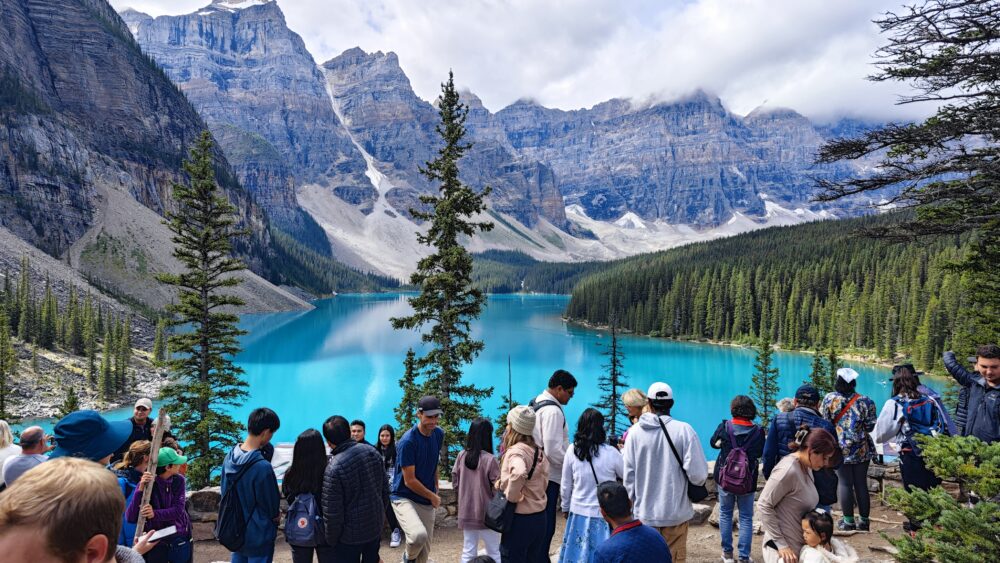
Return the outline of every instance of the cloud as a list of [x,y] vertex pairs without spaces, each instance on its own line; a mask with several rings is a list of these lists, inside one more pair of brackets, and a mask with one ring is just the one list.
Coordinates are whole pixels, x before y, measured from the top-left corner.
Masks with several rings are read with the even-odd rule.
[[[449,69],[454,70],[458,86],[474,91],[488,108],[495,111],[521,98],[530,98],[550,107],[573,109],[590,106],[616,96],[644,100],[668,100],[700,88],[720,96],[730,110],[743,115],[759,105],[790,107],[819,121],[845,116],[875,119],[905,119],[925,116],[930,108],[894,105],[898,95],[907,92],[906,84],[869,82],[875,50],[886,41],[872,22],[880,14],[900,7],[900,0],[600,0],[437,0],[431,3],[408,0],[278,0],[291,29],[300,34],[319,63],[357,45],[367,51],[395,51],[418,96],[433,100]],[[116,9],[129,5],[153,15],[189,13],[209,3],[205,0],[111,0]]]

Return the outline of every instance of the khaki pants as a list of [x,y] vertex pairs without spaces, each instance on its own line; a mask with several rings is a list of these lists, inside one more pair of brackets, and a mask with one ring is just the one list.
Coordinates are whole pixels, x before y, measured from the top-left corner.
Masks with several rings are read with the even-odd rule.
[[666,541],[674,563],[684,563],[686,560],[686,546],[689,524],[686,522],[680,525],[665,527],[660,527],[656,529]]
[[431,505],[423,505],[408,499],[392,500],[392,507],[401,528],[405,536],[405,551],[407,560],[414,560],[418,563],[426,563],[429,557],[434,530],[435,510]]

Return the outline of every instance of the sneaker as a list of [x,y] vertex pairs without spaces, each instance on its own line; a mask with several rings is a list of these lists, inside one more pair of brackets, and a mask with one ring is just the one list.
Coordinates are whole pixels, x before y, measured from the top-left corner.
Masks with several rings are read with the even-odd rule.
[[866,532],[870,531],[870,520],[866,519],[859,519],[856,524],[856,528],[858,531],[862,531]]
[[733,556],[733,553],[729,552],[727,553],[723,553],[722,558],[721,556],[722,563],[736,563]]
[[390,542],[389,544],[391,548],[395,548],[400,546],[401,542],[401,530],[397,528],[392,531],[391,536]]
[[737,563],[754,563],[754,561],[751,556],[751,558],[745,558],[747,559],[740,558]]
[[842,518],[837,525],[838,530],[845,531],[854,531],[857,529],[855,522],[848,522]]

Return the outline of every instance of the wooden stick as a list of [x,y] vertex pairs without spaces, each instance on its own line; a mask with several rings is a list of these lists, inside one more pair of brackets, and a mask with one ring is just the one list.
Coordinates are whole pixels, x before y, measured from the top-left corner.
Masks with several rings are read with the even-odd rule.
[[[149,459],[147,466],[146,472],[155,475],[155,471],[157,467],[158,452],[161,446],[163,435],[166,430],[166,414],[165,409],[161,408],[158,413],[156,421],[156,428],[152,441]],[[155,478],[143,491],[142,501],[140,505],[140,513],[137,523],[135,536],[133,541],[134,546],[144,534],[145,518],[141,513],[141,509],[149,503],[153,487],[155,484]]]

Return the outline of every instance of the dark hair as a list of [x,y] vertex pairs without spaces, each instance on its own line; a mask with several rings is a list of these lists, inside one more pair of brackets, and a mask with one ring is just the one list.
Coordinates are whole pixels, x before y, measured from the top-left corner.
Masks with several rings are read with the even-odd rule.
[[795,452],[802,448],[806,449],[810,452],[822,455],[828,455],[835,454],[841,450],[836,439],[830,432],[822,428],[810,428],[807,424],[802,424],[796,433],[795,438],[788,446],[791,452]]
[[820,536],[821,544],[825,545],[829,545],[833,536],[833,520],[831,514],[825,511],[821,512],[816,510],[812,510],[803,516],[803,520],[807,521],[810,527],[816,534]]
[[617,520],[621,520],[631,516],[632,512],[631,503],[627,491],[623,485],[615,481],[606,481],[598,485],[597,492],[600,507],[608,517]]
[[977,347],[977,358],[1000,359],[1000,347],[996,344],[987,344]]
[[649,402],[650,408],[653,413],[659,415],[669,415],[671,410],[674,405],[674,399],[656,400],[650,399]]
[[734,417],[744,418],[752,421],[757,415],[757,409],[755,404],[749,396],[743,395],[738,395],[732,399],[730,406],[731,415]]
[[892,392],[893,396],[901,396],[913,399],[919,398],[921,395],[918,389],[919,383],[914,372],[903,366],[897,366],[893,371],[893,381]]
[[849,383],[839,376],[836,379],[834,386],[835,391],[845,397],[852,397],[856,392],[857,379],[850,382]]
[[366,426],[363,420],[357,419],[354,420],[350,422],[350,426],[360,426],[364,429],[366,429]]
[[578,383],[574,376],[570,372],[560,369],[553,373],[548,382],[548,388],[553,389],[557,387],[561,387],[566,390],[577,388]]
[[334,445],[338,445],[350,439],[350,428],[346,418],[339,415],[330,416],[324,423],[322,429],[323,435],[328,442]]
[[493,453],[493,425],[487,418],[477,418],[470,425],[466,438],[465,450],[466,452],[464,463],[467,468],[473,470],[477,469],[481,452]]
[[608,441],[604,427],[605,419],[602,413],[593,408],[586,408],[579,418],[573,443],[575,456],[582,461],[592,461],[597,455],[601,445]]
[[253,410],[249,417],[247,426],[250,434],[256,436],[260,436],[266,429],[276,433],[280,426],[280,421],[278,415],[272,410],[266,407],[262,407]]
[[487,555],[479,555],[472,559],[471,559],[469,563],[499,563],[495,559]]
[[284,476],[282,484],[282,492],[288,498],[301,493],[309,492],[315,495],[321,493],[324,473],[327,463],[327,455],[326,448],[321,435],[317,430],[311,428],[304,431],[298,436],[294,445],[291,464]]
[[[396,456],[395,433],[394,428],[388,424],[384,424],[379,429],[376,442],[376,450],[382,455],[384,463],[387,468],[395,463]],[[389,431],[390,441],[387,446],[383,446],[381,442],[380,436],[383,431]]]

